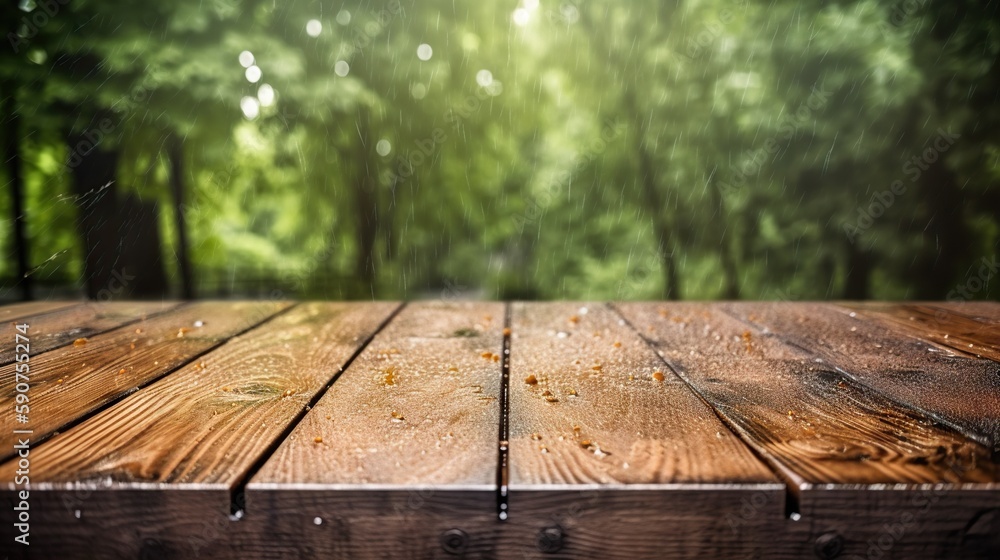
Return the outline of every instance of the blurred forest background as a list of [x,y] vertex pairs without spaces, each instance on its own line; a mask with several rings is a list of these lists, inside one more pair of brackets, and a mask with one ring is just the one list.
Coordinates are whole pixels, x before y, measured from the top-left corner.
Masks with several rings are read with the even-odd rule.
[[974,0],[854,0],[753,2],[733,0],[512,0],[258,1],[12,0],[0,7],[5,43],[0,52],[4,192],[0,196],[0,299],[84,294],[92,298],[179,297],[702,299],[970,299],[995,298],[1000,232],[1000,21],[997,2]]

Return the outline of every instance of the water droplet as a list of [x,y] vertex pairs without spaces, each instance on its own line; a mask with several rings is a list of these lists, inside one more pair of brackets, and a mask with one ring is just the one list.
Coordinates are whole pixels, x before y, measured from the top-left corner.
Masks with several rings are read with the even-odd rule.
[[255,61],[255,56],[249,51],[245,50],[240,53],[238,58],[241,65],[245,68],[247,68],[253,65]]
[[318,526],[319,524],[320,526],[323,522],[323,519],[320,517],[316,517],[313,519],[313,523]]
[[391,152],[391,143],[385,139],[380,139],[376,145],[376,151],[379,155],[384,157],[389,155]]
[[418,58],[422,61],[427,61],[431,59],[433,55],[433,48],[428,44],[424,43],[419,45],[417,49],[417,54]]
[[[272,86],[264,82],[258,89],[257,97],[262,107],[268,107],[274,104],[275,97],[275,92]],[[197,327],[201,327],[203,322],[198,321],[195,325]]]
[[253,97],[243,97],[240,102],[240,107],[245,117],[249,120],[255,120],[259,115],[260,105],[258,100]]
[[341,60],[336,63],[334,67],[334,71],[336,75],[342,77],[346,77],[349,73],[350,69],[350,65],[345,60]]
[[260,68],[256,65],[252,65],[246,69],[245,74],[246,79],[251,83],[255,83],[259,81],[262,76],[262,72]]
[[75,340],[74,339],[73,345],[76,347],[80,347],[86,345],[88,341],[86,338],[79,338]]
[[418,82],[411,85],[410,91],[412,98],[419,100],[425,98],[427,94],[427,85]]
[[482,87],[486,87],[490,85],[493,81],[493,77],[492,73],[488,70],[483,69],[478,72],[476,76],[476,83]]
[[518,8],[514,10],[512,15],[512,19],[515,24],[519,26],[524,26],[529,22],[530,18],[530,12],[526,9],[522,8]]
[[316,19],[312,19],[307,22],[306,26],[306,30],[307,34],[311,37],[317,37],[321,34],[322,30],[322,23]]

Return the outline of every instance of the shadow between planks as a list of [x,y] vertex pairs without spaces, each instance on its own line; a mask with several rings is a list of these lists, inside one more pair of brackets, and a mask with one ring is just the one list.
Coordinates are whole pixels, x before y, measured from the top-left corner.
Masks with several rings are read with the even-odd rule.
[[[847,365],[815,367],[823,352],[803,349],[741,304],[458,303],[358,304],[307,302],[254,316],[254,324],[185,359],[141,389],[93,406],[84,419],[32,449],[31,549],[13,547],[14,462],[0,464],[4,510],[0,512],[0,552],[14,558],[185,558],[190,557],[637,558],[996,557],[1000,518],[996,468],[990,457],[990,416],[968,418],[922,403],[914,405],[870,372],[853,372]],[[504,339],[509,339],[509,441],[497,441]],[[509,447],[509,520],[497,520],[497,462],[503,445]],[[882,329],[875,334],[905,349],[910,333]],[[167,333],[174,309],[158,316]],[[872,320],[880,329],[899,317]],[[990,361],[962,365],[989,370]],[[766,390],[768,377],[784,380]],[[962,334],[971,336],[963,313]],[[903,355],[904,368],[917,358]]]

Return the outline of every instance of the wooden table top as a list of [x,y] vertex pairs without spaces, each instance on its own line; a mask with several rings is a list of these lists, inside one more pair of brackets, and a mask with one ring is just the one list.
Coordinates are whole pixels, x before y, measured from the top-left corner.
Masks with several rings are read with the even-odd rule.
[[15,558],[689,558],[1000,558],[1000,303],[596,303],[207,301],[203,302],[37,302],[0,307],[6,325],[0,347],[0,555]]

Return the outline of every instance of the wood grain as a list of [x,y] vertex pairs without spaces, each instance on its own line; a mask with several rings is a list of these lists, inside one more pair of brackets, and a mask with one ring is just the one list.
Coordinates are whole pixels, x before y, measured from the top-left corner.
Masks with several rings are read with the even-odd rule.
[[429,485],[443,488],[461,486],[494,490],[499,412],[497,398],[500,382],[504,305],[497,303],[411,303],[380,333],[298,425],[294,431],[248,485],[248,493],[268,488],[284,489],[289,485],[329,485],[339,487],[374,485]]
[[[567,538],[562,553],[572,557],[601,558],[609,555],[702,556],[728,557],[749,554],[765,540],[763,528],[782,519],[785,489],[775,476],[663,362],[622,319],[604,304],[528,303],[513,305],[510,371],[511,530],[525,536],[510,542],[509,557],[536,552],[536,533],[554,524],[553,515]],[[754,516],[741,516],[750,499],[754,499]]]
[[557,484],[760,483],[777,481],[771,473],[688,387],[674,374],[630,327],[619,323],[620,317],[602,304],[539,303],[513,305],[511,352],[511,408],[510,445],[512,458],[511,487]]
[[[110,480],[117,484],[182,483],[189,485],[223,485],[230,488],[353,354],[392,312],[398,304],[305,303],[256,329],[234,338],[192,363],[114,405],[32,451],[32,487],[44,488],[57,483],[84,480]],[[13,463],[0,464],[0,473],[12,474]]]
[[[30,424],[17,426],[33,430],[32,441],[36,442],[68,424],[145,385],[217,346],[235,334],[252,327],[288,307],[289,303],[269,302],[207,302],[183,306],[173,311],[50,351],[31,359]],[[15,363],[0,367],[0,409],[13,410],[15,394]],[[13,456],[13,415],[0,415],[0,461]]]
[[[89,338],[99,334],[149,317],[177,307],[179,302],[119,302],[97,303],[88,302],[36,316],[24,318],[21,322],[29,325],[28,334],[30,341],[29,355],[34,356],[71,343],[80,338]],[[4,345],[0,350],[0,365],[5,365],[13,362],[15,358],[15,347]]]
[[[0,557],[23,558],[748,558],[817,558],[823,542],[839,544],[838,558],[1000,557],[1000,465],[991,461],[990,448],[959,433],[957,422],[910,405],[898,384],[910,381],[932,403],[937,392],[988,403],[990,395],[976,396],[979,379],[961,391],[946,386],[990,371],[991,362],[948,346],[953,338],[982,336],[969,322],[998,324],[989,305],[907,304],[906,312],[873,304],[675,304],[584,304],[418,303],[402,308],[390,303],[231,304],[191,304],[31,358],[37,389],[55,399],[46,371],[85,372],[84,394],[100,394],[102,367],[118,368],[124,353],[139,365],[179,359],[183,364],[31,449],[31,548],[13,548],[13,462],[0,463]],[[505,309],[510,311],[510,517],[502,523],[496,516],[499,403]],[[947,339],[927,335],[918,314],[948,312]],[[539,533],[558,529],[563,539],[558,552],[542,553]],[[78,406],[65,394],[61,409],[51,401],[46,415]],[[231,338],[240,320],[257,327]],[[246,504],[241,516],[231,516],[230,503]]]
[[[171,526],[218,525],[228,511],[230,494],[248,476],[249,470],[273,448],[318,392],[322,390],[397,307],[395,303],[304,303],[247,333],[233,338],[207,355],[31,450],[31,492],[52,505],[82,489],[90,493],[79,508],[84,518],[98,520],[88,528],[69,526],[54,543],[47,540],[35,551],[63,552],[100,533],[102,550],[110,557],[137,557],[145,545],[136,532],[111,530],[131,523],[144,527],[157,520],[172,519]],[[159,547],[185,557],[219,539],[229,540],[229,523],[221,523],[222,529],[193,541],[191,531],[153,530]],[[51,507],[31,510],[41,526],[53,528],[64,518],[63,508]],[[15,465],[11,461],[0,466],[5,498],[10,500]],[[151,510],[137,513],[133,499],[137,490],[150,497]],[[151,505],[162,502],[176,509],[166,512],[153,510]],[[10,540],[9,527],[2,527],[0,537]],[[134,517],[121,518],[130,511]]]
[[76,301],[34,301],[28,302],[17,303],[0,306],[0,321],[11,321],[18,320],[25,317],[29,317],[46,313],[80,304],[82,302]]
[[1000,363],[959,354],[946,347],[919,339],[845,308],[829,304],[797,303],[739,303],[723,305],[726,312],[760,328],[822,360],[825,368],[839,372],[898,401],[918,409],[933,418],[961,430],[964,434],[991,447],[995,453],[1000,453]]
[[[767,311],[771,320],[783,314],[817,316],[810,304],[618,304],[621,313],[660,350],[662,356],[788,481],[798,518],[783,523],[762,558],[799,558],[812,556],[823,539],[836,539],[841,548],[840,558],[919,558],[933,551],[933,557],[955,556],[985,558],[998,552],[995,538],[981,534],[992,526],[991,508],[1000,503],[997,467],[991,460],[990,449],[917,411],[885,397],[800,348],[784,344],[775,336],[727,314],[750,315],[746,308],[734,313],[733,307],[753,306],[754,318]],[[872,542],[881,543],[877,549],[869,550]]]
[[948,348],[958,354],[978,358],[988,358],[995,361],[1000,361],[1000,318],[992,320],[961,304],[938,304],[934,305],[918,304],[901,304],[863,303],[861,304],[845,304],[844,306],[908,335]]
[[274,542],[252,541],[242,551],[251,556],[271,556],[281,549],[275,543],[292,543],[298,554],[336,558],[373,558],[389,556],[428,558],[442,556],[439,533],[460,526],[480,537],[465,557],[476,557],[471,551],[493,548],[485,534],[496,524],[496,478],[503,319],[504,304],[424,302],[410,304],[377,336],[298,425],[247,486],[247,521],[241,530],[264,531],[279,537]]
[[988,483],[996,480],[997,469],[990,459],[990,450],[951,429],[936,424],[933,419],[897,403],[816,361],[812,356],[722,312],[719,307],[701,304],[620,304],[621,313],[660,350],[663,359],[689,383],[788,479],[794,490],[818,484],[845,484],[850,485],[944,483]]

